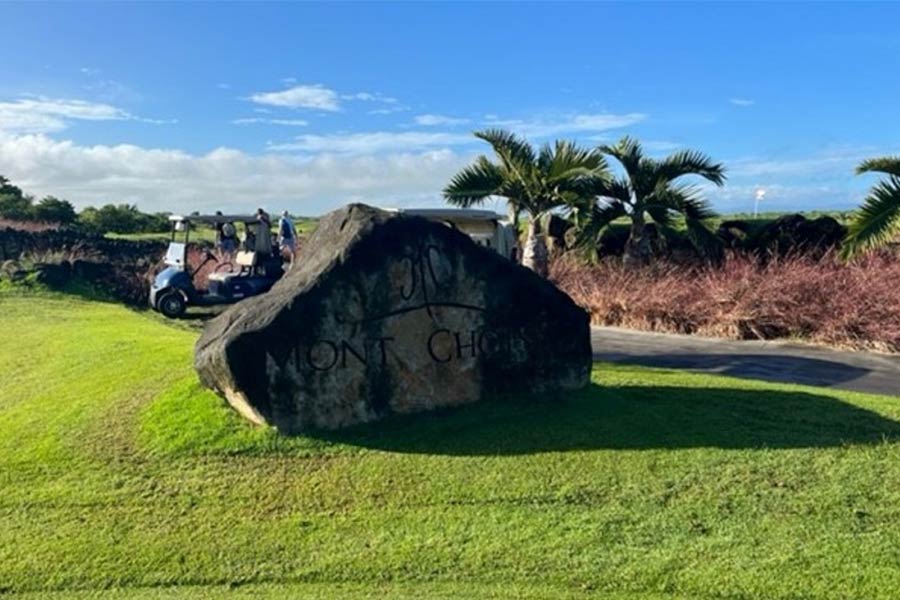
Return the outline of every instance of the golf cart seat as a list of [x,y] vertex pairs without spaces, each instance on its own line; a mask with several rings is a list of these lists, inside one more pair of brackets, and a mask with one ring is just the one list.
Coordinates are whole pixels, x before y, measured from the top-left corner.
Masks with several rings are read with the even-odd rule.
[[237,271],[225,272],[216,272],[209,275],[208,280],[215,281],[226,282],[231,278],[241,276],[245,274],[256,266],[257,262],[257,256],[255,252],[239,251],[235,257],[234,264],[241,268]]

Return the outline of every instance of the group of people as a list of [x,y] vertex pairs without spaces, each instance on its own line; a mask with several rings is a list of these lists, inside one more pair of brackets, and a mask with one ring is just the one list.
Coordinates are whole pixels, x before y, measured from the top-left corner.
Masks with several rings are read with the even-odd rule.
[[[223,256],[224,260],[231,261],[233,254],[242,246],[244,251],[252,252],[261,251],[257,246],[256,234],[249,226],[242,243],[238,237],[237,230],[234,223],[226,221],[216,224],[216,247]],[[278,220],[276,237],[280,254],[289,261],[289,268],[293,266],[296,253],[298,236],[296,228],[288,212],[284,210]],[[255,214],[261,228],[270,231],[272,226],[269,214],[262,208],[258,208]],[[221,211],[217,211],[215,215],[222,216]]]

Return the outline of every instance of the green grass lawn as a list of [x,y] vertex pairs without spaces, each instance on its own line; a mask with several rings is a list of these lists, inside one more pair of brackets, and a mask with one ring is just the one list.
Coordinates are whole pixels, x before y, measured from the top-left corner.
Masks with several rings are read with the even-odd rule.
[[0,287],[0,357],[5,371],[0,383],[0,591],[64,597],[179,598],[233,593],[239,597],[374,598],[894,598],[900,586],[900,401],[896,398],[600,364],[587,391],[554,397],[498,401],[341,432],[288,439],[242,422],[215,396],[199,387],[191,366],[196,324],[170,322],[111,303]]

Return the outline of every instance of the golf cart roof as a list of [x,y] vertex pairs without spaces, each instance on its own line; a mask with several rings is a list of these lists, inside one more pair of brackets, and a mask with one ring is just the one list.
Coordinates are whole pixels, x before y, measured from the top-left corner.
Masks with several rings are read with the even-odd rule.
[[424,208],[420,209],[387,209],[390,211],[398,212],[403,214],[423,217],[428,219],[447,220],[491,221],[496,221],[505,220],[504,216],[490,210],[468,209],[433,208],[434,209]]
[[255,215],[205,215],[193,214],[191,215],[171,215],[168,217],[169,221],[178,222],[184,222],[205,223],[216,224],[229,222],[258,223],[260,219]]

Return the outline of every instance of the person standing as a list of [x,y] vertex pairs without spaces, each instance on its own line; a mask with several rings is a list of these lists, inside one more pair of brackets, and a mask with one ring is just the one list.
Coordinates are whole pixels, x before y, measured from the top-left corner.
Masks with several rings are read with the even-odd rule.
[[279,245],[282,255],[288,254],[289,259],[289,268],[293,267],[297,244],[297,232],[294,224],[289,215],[288,211],[284,210],[281,214],[278,224],[278,231]]
[[256,226],[255,245],[253,250],[263,257],[274,257],[273,252],[271,234],[271,220],[269,214],[262,208],[258,208],[255,215],[257,220]]
[[[230,263],[237,248],[237,234],[236,229],[233,223],[229,221],[221,221],[217,220],[215,224],[215,240],[216,246],[222,256],[224,261]],[[223,216],[221,211],[217,211],[215,216],[220,217]]]

